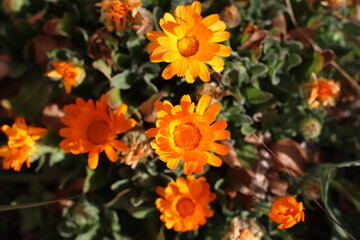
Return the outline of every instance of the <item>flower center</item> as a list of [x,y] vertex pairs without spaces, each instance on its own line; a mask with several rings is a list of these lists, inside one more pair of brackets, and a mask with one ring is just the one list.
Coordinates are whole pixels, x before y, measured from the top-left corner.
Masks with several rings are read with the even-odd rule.
[[177,45],[179,52],[185,57],[189,57],[195,55],[199,48],[199,44],[197,40],[193,37],[185,37],[179,40],[178,39]]
[[127,6],[123,3],[121,2],[119,2],[115,4],[112,7],[112,12],[113,14],[117,14],[122,16],[127,14],[128,10]]
[[24,146],[28,146],[29,148],[33,148],[34,144],[34,142],[31,138],[31,136],[29,136],[27,131],[23,129],[17,129],[15,134],[9,137],[8,144],[9,147],[12,148],[20,148]]
[[89,141],[95,145],[101,145],[107,143],[110,133],[110,128],[107,122],[103,120],[98,120],[100,121],[95,121],[90,124],[87,129],[87,136]]
[[77,79],[80,74],[80,69],[76,67],[70,67],[69,65],[69,67],[65,69],[64,74],[64,78],[71,83],[74,84],[76,83]]
[[176,208],[180,216],[183,217],[189,216],[193,214],[195,209],[195,205],[191,199],[187,198],[183,198],[179,200],[176,206]]
[[198,146],[201,139],[201,135],[199,129],[194,125],[190,123],[184,123],[186,124],[181,124],[175,127],[175,129],[173,133],[175,145],[180,148],[184,149],[185,150],[190,150],[195,148]]

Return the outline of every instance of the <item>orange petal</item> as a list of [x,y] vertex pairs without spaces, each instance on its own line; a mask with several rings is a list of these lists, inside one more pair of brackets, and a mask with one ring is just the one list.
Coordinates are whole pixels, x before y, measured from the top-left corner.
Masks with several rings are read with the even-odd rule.
[[106,145],[104,149],[105,150],[105,154],[106,154],[110,161],[115,162],[118,160],[118,156],[116,152],[113,148],[112,146],[108,145]]
[[200,70],[199,75],[200,79],[204,82],[209,82],[210,80],[210,75],[208,69],[205,64],[204,62],[200,62],[199,60],[199,66]]
[[227,122],[224,120],[220,120],[216,122],[210,126],[212,130],[224,130],[227,126]]
[[98,165],[99,158],[99,154],[96,150],[92,150],[94,151],[89,152],[88,157],[88,165],[90,169],[96,169],[96,168]]
[[115,139],[113,139],[110,143],[110,145],[116,149],[117,150],[121,152],[124,152],[128,150],[128,146],[123,142],[119,140]]
[[209,104],[211,99],[209,96],[204,95],[204,96],[201,97],[198,103],[196,108],[196,112],[201,115],[203,115]]
[[173,170],[174,169],[177,167],[180,161],[180,159],[172,159],[167,162],[167,166],[168,168]]
[[152,129],[147,129],[149,130],[145,131],[145,135],[150,138],[152,138],[156,136],[158,132],[158,128],[150,128]]
[[222,140],[226,139],[230,137],[230,132],[226,130],[216,130],[218,131],[214,131],[215,139],[216,140]]
[[210,149],[212,151],[220,155],[227,155],[229,153],[229,149],[225,146],[217,143],[212,143]]
[[205,153],[207,156],[208,157],[207,162],[209,164],[216,167],[220,167],[222,164],[222,160],[218,157],[213,154],[209,153],[210,152],[205,152]]
[[221,31],[223,32],[214,32],[213,37],[210,42],[222,42],[230,38],[230,33],[226,31]]

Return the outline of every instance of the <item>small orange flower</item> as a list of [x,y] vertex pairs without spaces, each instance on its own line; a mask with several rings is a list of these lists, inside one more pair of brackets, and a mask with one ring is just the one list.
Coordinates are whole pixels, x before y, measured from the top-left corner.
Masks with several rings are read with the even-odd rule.
[[62,78],[66,93],[70,93],[71,91],[71,87],[78,85],[82,81],[84,77],[84,73],[83,69],[82,69],[64,61],[61,61],[57,62],[51,62],[52,66],[56,69],[50,71],[46,73],[47,76],[51,78]]
[[180,105],[173,106],[169,101],[160,102],[156,102],[155,106],[158,111],[158,120],[155,128],[150,129],[144,133],[149,137],[155,137],[151,144],[162,161],[166,162],[168,168],[175,169],[178,165],[181,159],[184,161],[184,173],[188,175],[194,172],[198,174],[202,172],[206,163],[216,167],[221,166],[223,160],[207,151],[211,151],[221,155],[227,155],[229,150],[226,146],[216,143],[214,141],[227,139],[230,135],[229,131],[225,130],[227,124],[225,120],[221,120],[213,124],[220,110],[220,105],[217,103],[213,104],[208,108],[210,100],[210,96],[202,96],[199,101],[196,111],[194,113],[194,103],[191,103],[190,95],[185,95],[181,98]]
[[309,82],[303,85],[304,86],[313,88],[311,90],[310,96],[308,99],[308,103],[310,106],[310,108],[315,108],[319,106],[319,105],[328,106],[333,106],[335,105],[334,98],[339,97],[340,85],[339,83],[332,80],[319,79],[315,79],[315,81]]
[[206,218],[212,217],[214,212],[207,207],[211,201],[215,200],[216,195],[210,191],[210,186],[204,177],[201,177],[197,179],[191,175],[186,178],[180,177],[176,179],[176,182],[170,182],[166,188],[161,187],[157,187],[156,192],[162,197],[157,199],[155,203],[157,208],[161,213],[160,220],[164,222],[167,229],[173,228],[175,231],[180,232],[195,230],[206,223]]
[[198,75],[202,81],[206,82],[210,81],[210,75],[206,63],[212,67],[217,72],[222,72],[224,65],[224,61],[219,56],[224,57],[228,57],[231,52],[229,48],[218,43],[226,40],[230,37],[230,33],[226,31],[226,24],[220,18],[218,14],[212,14],[203,19],[201,16],[201,3],[195,0],[191,5],[185,6],[177,6],[175,10],[175,17],[169,13],[165,13],[164,17],[160,21],[160,25],[164,32],[151,31],[147,34],[147,38],[151,41],[148,46],[148,50],[152,53],[149,60],[156,63],[163,62],[171,63],[162,71],[162,77],[166,80],[172,78],[175,74],[180,77],[185,77],[188,83],[193,83]]
[[60,120],[69,127],[61,129],[59,133],[65,139],[60,142],[60,147],[66,152],[70,152],[74,154],[88,153],[88,164],[91,169],[95,169],[98,164],[99,155],[103,150],[111,162],[115,162],[118,160],[118,156],[114,149],[124,152],[128,149],[128,146],[123,142],[116,139],[117,134],[123,133],[135,126],[135,120],[131,118],[126,120],[125,116],[127,109],[127,105],[123,104],[116,108],[114,113],[108,108],[108,99],[106,95],[103,95],[100,100],[94,104],[93,99],[86,102],[80,98],[77,99],[75,104],[66,105],[64,109],[65,115]]
[[95,4],[95,6],[102,7],[102,17],[106,19],[107,30],[110,32],[114,31],[114,29],[121,32],[125,31],[126,25],[126,23],[132,21],[129,17],[129,13],[134,9],[141,5],[142,3],[141,1],[131,0],[126,0],[125,3],[119,0],[102,0],[102,2]]
[[35,150],[36,145],[35,141],[39,139],[47,134],[47,129],[42,128],[38,128],[26,125],[25,119],[22,117],[18,117],[15,121],[11,127],[7,125],[2,125],[1,129],[6,135],[8,137],[8,141],[7,146],[0,146],[0,157],[4,157],[3,164],[3,169],[8,169],[12,168],[16,171],[20,171],[21,167],[25,161],[28,168],[30,167],[30,157],[31,153]]
[[293,196],[287,195],[288,196],[281,197],[274,201],[272,204],[270,212],[268,215],[270,219],[279,224],[278,229],[284,229],[289,228],[293,226],[297,223],[301,221],[304,221],[305,215],[306,214],[302,211],[304,210],[302,202],[297,202],[295,198]]

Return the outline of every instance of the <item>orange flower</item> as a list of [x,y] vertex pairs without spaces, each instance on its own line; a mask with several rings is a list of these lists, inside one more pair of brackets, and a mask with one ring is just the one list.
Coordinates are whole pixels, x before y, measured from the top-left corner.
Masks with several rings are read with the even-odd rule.
[[214,193],[210,192],[210,186],[204,177],[201,177],[197,179],[193,176],[187,176],[187,178],[180,177],[176,179],[176,182],[170,182],[166,188],[161,187],[157,187],[156,192],[162,197],[157,199],[155,203],[157,208],[161,213],[160,220],[164,222],[167,229],[173,228],[175,231],[180,232],[195,230],[206,223],[206,218],[212,217],[214,212],[206,206],[217,197]]
[[148,46],[148,50],[152,53],[150,57],[151,62],[164,62],[171,63],[162,71],[162,76],[165,80],[172,78],[175,74],[180,77],[185,77],[188,83],[193,83],[198,75],[202,81],[207,82],[211,79],[206,63],[212,67],[217,72],[222,72],[224,65],[224,61],[217,56],[228,57],[232,51],[227,47],[218,43],[226,40],[230,37],[230,33],[226,31],[226,24],[220,18],[218,14],[213,14],[208,16],[203,19],[200,14],[201,12],[201,3],[195,0],[191,5],[185,6],[177,6],[175,10],[175,18],[169,13],[165,13],[164,17],[160,20],[160,25],[164,32],[151,31],[147,34],[147,38],[151,41]]
[[125,3],[118,0],[102,0],[102,2],[95,4],[95,6],[102,7],[102,18],[106,19],[107,30],[110,32],[114,31],[114,29],[117,31],[121,31],[121,32],[125,31],[126,26],[126,22],[133,21],[128,18],[131,11],[142,4],[142,1],[126,0]]
[[83,79],[85,74],[84,73],[83,69],[82,69],[64,61],[61,61],[57,62],[51,62],[52,66],[56,69],[50,71],[46,73],[47,76],[51,78],[62,78],[66,93],[70,93],[71,91],[71,87],[72,87],[79,84]]
[[25,119],[22,117],[18,117],[15,121],[11,127],[7,125],[2,125],[1,129],[6,135],[8,137],[8,141],[7,146],[0,146],[0,157],[4,157],[3,164],[3,169],[8,169],[12,168],[16,171],[20,171],[22,165],[25,161],[28,168],[30,167],[30,157],[31,153],[35,150],[36,145],[35,141],[39,139],[47,134],[47,130],[43,128],[38,128],[26,125]]
[[293,196],[287,195],[288,196],[281,197],[274,201],[272,204],[270,212],[268,215],[270,219],[279,224],[278,229],[282,229],[289,228],[293,226],[297,223],[304,220],[305,215],[303,211],[304,210],[302,202],[297,202],[295,198]]
[[64,110],[65,114],[60,120],[69,127],[61,129],[59,133],[65,139],[60,142],[60,147],[66,152],[70,152],[74,154],[88,153],[88,164],[91,169],[95,169],[98,164],[99,155],[103,150],[111,162],[115,162],[118,160],[118,156],[114,149],[123,152],[125,152],[128,148],[126,144],[116,139],[117,134],[123,133],[135,126],[135,120],[130,118],[126,121],[125,116],[127,109],[127,105],[123,104],[116,108],[114,113],[108,108],[108,99],[106,95],[103,95],[100,100],[94,104],[93,99],[86,102],[80,98],[76,99],[76,104],[72,104],[65,106]]
[[178,165],[181,159],[184,161],[184,173],[188,175],[194,173],[201,173],[205,164],[208,163],[213,166],[221,166],[222,162],[220,158],[208,152],[209,150],[221,155],[226,155],[230,151],[227,147],[214,142],[217,140],[227,139],[230,135],[229,131],[224,130],[227,126],[225,119],[212,124],[220,111],[220,106],[217,102],[208,108],[210,100],[210,96],[202,96],[199,101],[196,111],[194,113],[194,103],[191,103],[190,95],[185,95],[181,98],[180,105],[173,106],[169,101],[160,102],[156,102],[155,106],[158,111],[158,120],[155,128],[150,129],[144,133],[149,137],[155,137],[151,144],[162,161],[166,162],[168,168],[175,169]]
[[308,99],[308,104],[310,104],[310,108],[315,108],[319,106],[319,105],[328,106],[335,106],[334,99],[335,98],[339,96],[340,86],[341,85],[333,80],[318,79],[315,79],[315,81],[310,82],[303,85],[303,86],[312,87],[311,91],[310,96]]

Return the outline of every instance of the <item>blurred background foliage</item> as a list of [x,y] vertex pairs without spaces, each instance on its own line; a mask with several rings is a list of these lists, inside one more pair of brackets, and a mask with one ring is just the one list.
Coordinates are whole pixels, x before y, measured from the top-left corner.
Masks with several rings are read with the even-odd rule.
[[[177,5],[191,3],[187,0],[143,0],[140,10],[144,19],[141,31],[130,28],[123,32],[108,32],[100,20],[100,11],[94,0],[2,0],[0,15],[0,124],[12,124],[16,116],[24,116],[29,123],[48,128],[49,132],[29,169],[23,167],[21,172],[0,170],[0,205],[7,206],[28,203],[39,203],[81,195],[79,198],[64,200],[52,205],[8,211],[0,210],[0,227],[1,239],[80,239],[240,239],[242,229],[250,229],[256,239],[348,239],[344,231],[329,219],[304,192],[304,188],[323,204],[331,216],[338,220],[354,237],[360,237],[360,171],[360,100],[359,96],[360,60],[360,5],[359,1],[311,0],[274,1],[270,0],[211,0],[201,1],[203,8],[202,17],[216,12],[227,24],[231,37],[225,44],[233,50],[231,56],[225,59],[226,64],[223,73],[211,72],[211,83],[204,83],[199,80],[190,85],[177,76],[167,82],[160,77],[166,63],[155,64],[149,61],[146,32],[152,30],[161,31],[158,22],[165,12],[172,12]],[[222,110],[218,118],[227,121],[231,139],[221,143],[231,148],[230,155],[222,157],[225,164],[218,168],[206,166],[204,174],[218,198],[210,204],[215,213],[200,230],[180,234],[166,229],[154,204],[156,198],[155,187],[162,186],[182,175],[181,167],[171,171],[148,149],[148,139],[121,136],[149,153],[141,157],[131,166],[124,163],[124,155],[115,164],[108,161],[103,153],[97,170],[87,169],[87,156],[66,154],[59,149],[62,109],[67,104],[73,103],[76,97],[98,99],[106,92],[113,107],[125,102],[129,107],[129,115],[137,120],[136,131],[142,133],[157,121],[153,104],[157,100],[169,99],[176,104],[183,94],[189,94],[194,100],[205,94],[221,104]],[[306,206],[306,221],[288,230],[280,230],[266,217],[273,198],[286,194],[296,195]],[[341,94],[334,107],[309,108],[307,100],[310,91],[302,85],[313,80],[312,73],[322,78],[335,80],[341,83]],[[51,61],[70,61],[85,70],[86,76],[82,83],[72,89],[71,94],[65,94],[61,81],[51,81],[45,74],[51,69]],[[298,184],[254,137],[251,133],[255,133],[303,182],[303,186]],[[6,136],[1,134],[0,145],[6,145]]]

